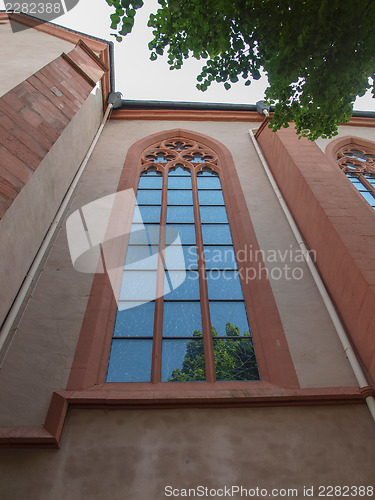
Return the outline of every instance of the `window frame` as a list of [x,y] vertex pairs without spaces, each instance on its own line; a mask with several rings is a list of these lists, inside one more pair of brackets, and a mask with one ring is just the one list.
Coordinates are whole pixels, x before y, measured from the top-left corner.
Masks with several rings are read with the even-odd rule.
[[[354,190],[354,191],[364,205],[373,212],[375,208],[366,199],[351,181],[347,174],[349,174],[357,178],[364,187],[366,192],[370,193],[374,198],[375,203],[375,186],[369,182],[366,176],[370,175],[375,178],[375,143],[371,141],[358,137],[348,136],[336,139],[327,145],[326,154],[330,159],[341,171]],[[357,151],[365,155],[370,155],[374,157],[366,161],[361,161],[353,157],[349,157],[346,153],[353,151]],[[347,166],[349,162],[353,165],[351,167]]]
[[[119,401],[132,401],[138,398],[142,400],[155,399],[155,405],[159,398],[183,402],[187,394],[191,403],[205,399],[208,405],[227,401],[234,398],[232,390],[236,389],[236,398],[267,397],[273,394],[280,394],[280,389],[299,389],[299,384],[269,280],[268,280],[253,226],[231,154],[224,145],[212,138],[186,130],[177,129],[154,134],[138,141],[128,151],[118,186],[118,191],[129,189],[137,190],[139,177],[144,167],[141,161],[142,153],[151,146],[167,139],[194,141],[214,151],[217,156],[217,164],[214,169],[219,174],[235,252],[242,248],[252,248],[252,255],[256,255],[256,263],[251,263],[246,260],[237,263],[239,271],[246,274],[246,266],[255,264],[264,270],[260,277],[251,281],[249,285],[242,287],[244,300],[257,359],[261,381],[215,381],[212,376],[205,382],[105,382],[117,306],[108,278],[105,274],[95,274],[67,387],[67,391],[79,391],[94,388],[97,395],[101,394],[116,393]],[[153,166],[162,170],[163,176],[169,173],[155,162]],[[201,296],[208,292],[204,286],[201,290]],[[198,193],[193,183],[194,196],[198,197]],[[162,202],[162,211],[166,209],[166,204]],[[195,210],[199,210],[199,205],[195,203]],[[204,297],[205,301],[208,305],[208,298]],[[208,320],[202,317],[202,322]]]
[[[375,148],[359,144],[354,141],[339,147],[336,153],[337,158],[336,160],[339,167],[343,171],[363,200],[375,211],[375,185],[370,182],[367,177],[371,176],[375,181]],[[352,178],[357,178],[364,189],[362,190],[358,189],[350,179]],[[358,152],[365,156],[369,156],[371,157],[365,160],[361,160],[352,153]],[[361,192],[369,193],[373,200],[371,205],[369,201]],[[349,156],[351,152],[354,156]]]

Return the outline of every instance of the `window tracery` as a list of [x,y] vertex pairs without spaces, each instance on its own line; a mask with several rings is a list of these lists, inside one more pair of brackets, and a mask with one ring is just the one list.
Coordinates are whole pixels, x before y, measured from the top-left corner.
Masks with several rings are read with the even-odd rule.
[[336,159],[339,166],[343,171],[347,177],[354,186],[368,203],[375,209],[375,151],[373,151],[369,148],[354,143],[350,143],[342,147],[338,150]]

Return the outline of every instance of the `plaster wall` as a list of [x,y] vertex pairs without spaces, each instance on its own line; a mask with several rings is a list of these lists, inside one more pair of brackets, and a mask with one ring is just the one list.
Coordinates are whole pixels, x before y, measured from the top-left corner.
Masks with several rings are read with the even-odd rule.
[[68,52],[72,50],[75,45],[61,39],[30,28],[13,33],[11,29],[11,25],[9,24],[0,24],[0,46],[5,53],[0,59],[0,96],[6,93],[31,75],[56,58],[63,52]]
[[[0,450],[0,495],[3,500],[80,500],[84,499],[139,500],[162,500],[166,498],[165,487],[169,485],[180,490],[201,486],[214,489],[237,486],[247,489],[267,488],[266,494],[251,494],[252,498],[271,497],[271,489],[284,490],[275,498],[320,498],[319,486],[374,486],[373,466],[375,459],[374,439],[375,429],[365,405],[346,406],[231,409],[123,410],[70,410],[60,450]],[[353,495],[352,498],[369,498],[373,495]],[[303,495],[303,487],[309,488],[310,496]],[[169,498],[188,497],[183,493]],[[247,498],[235,493],[231,498]]]
[[364,139],[370,140],[371,141],[375,141],[375,128],[363,127],[344,126],[340,126],[338,129],[338,135],[337,135],[330,139],[324,139],[320,138],[315,142],[323,152],[325,152],[327,145],[334,140],[341,137],[348,136],[358,137]]
[[0,259],[3,264],[0,269],[0,282],[8,284],[0,288],[0,324],[3,320],[14,298],[54,216],[73,177],[89,147],[100,123],[102,112],[101,93],[98,89],[96,94],[91,94],[86,102],[64,131],[17,197],[0,222]]
[[[202,133],[221,141],[232,153],[261,249],[265,251],[265,265],[269,269],[271,283],[301,387],[328,387],[357,385],[332,325],[307,269],[303,263],[289,257],[296,249],[296,243],[267,180],[248,135],[248,123],[153,121],[112,121],[107,124],[88,165],[87,170],[67,215],[85,204],[115,192],[128,148],[136,141],[158,131],[180,128]],[[75,271],[72,266],[68,250],[65,229],[61,228],[29,302],[17,324],[17,330],[3,363],[0,380],[0,404],[3,410],[0,425],[41,425],[46,414],[52,391],[65,388],[90,290],[93,276]],[[272,274],[272,269],[287,265],[292,269],[297,268],[300,279],[289,279],[284,275],[278,280],[279,273]],[[270,255],[278,257],[279,263],[269,259]]]

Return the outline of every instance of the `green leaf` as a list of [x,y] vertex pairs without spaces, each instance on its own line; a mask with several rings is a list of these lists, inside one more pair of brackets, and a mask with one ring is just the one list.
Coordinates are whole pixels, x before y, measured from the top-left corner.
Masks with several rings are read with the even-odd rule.
[[130,17],[123,17],[122,23],[124,27],[124,25],[126,25],[130,26],[132,28],[134,24],[134,18]]
[[132,31],[132,26],[128,25],[130,24],[124,24],[119,32],[120,35],[124,35],[124,36],[128,34]]
[[116,23],[116,26],[120,21],[120,16],[116,13],[112,14],[111,13],[110,17],[112,21],[112,25],[114,23]]
[[[165,53],[170,69],[179,69],[187,57],[206,58],[206,66],[200,73],[198,88],[203,91],[207,89],[212,79],[223,83],[226,89],[242,78],[246,87],[261,77],[261,69],[267,76],[269,85],[266,91],[266,99],[276,105],[271,123],[274,131],[291,121],[295,123],[298,133],[313,139],[319,137],[329,137],[336,133],[338,125],[351,117],[353,99],[371,89],[374,94],[374,81],[367,78],[374,76],[375,58],[375,38],[373,24],[375,17],[375,2],[367,1],[363,8],[363,0],[341,0],[338,9],[338,0],[325,1],[318,3],[286,0],[270,1],[247,0],[243,2],[228,0],[213,2],[198,0],[158,0],[159,8],[149,18],[148,24],[152,29],[153,40],[148,44],[152,60]],[[126,19],[134,19],[133,11],[143,5],[142,0],[106,0],[114,8],[127,8]],[[111,15],[111,27],[115,30],[121,16]],[[129,32],[129,25],[125,20],[124,32]],[[351,26],[358,28],[348,30],[348,18]]]
[[132,2],[131,2],[134,9],[138,9],[142,7],[144,4],[143,0],[132,0]]

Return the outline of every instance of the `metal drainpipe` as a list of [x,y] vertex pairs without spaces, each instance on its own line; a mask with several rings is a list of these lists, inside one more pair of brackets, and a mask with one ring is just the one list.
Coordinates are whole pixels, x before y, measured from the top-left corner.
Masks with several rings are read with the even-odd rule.
[[74,177],[53,220],[37,253],[32,263],[13,303],[0,332],[0,352],[4,345],[24,300],[33,282],[39,266],[46,252],[56,230],[72,197],[74,191],[83,173],[100,136],[113,106],[110,102],[107,107],[102,121],[86,155]]
[[[302,236],[287,205],[266,161],[255,138],[253,131],[249,129],[249,134],[252,142],[259,157],[261,163],[269,180],[298,244],[311,273],[320,294],[338,335],[347,358],[351,366],[357,381],[360,388],[369,388],[369,384],[364,373],[341,322],[329,295],[324,285],[317,269],[311,258]],[[375,422],[375,397],[371,395],[366,397],[366,403]]]

